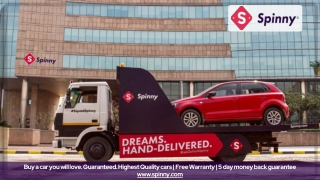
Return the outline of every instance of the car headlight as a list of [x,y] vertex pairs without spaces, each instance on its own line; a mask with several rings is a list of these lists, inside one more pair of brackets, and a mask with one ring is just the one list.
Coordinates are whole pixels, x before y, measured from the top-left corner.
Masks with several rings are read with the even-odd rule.
[[172,105],[175,109],[177,107],[178,103],[172,103]]

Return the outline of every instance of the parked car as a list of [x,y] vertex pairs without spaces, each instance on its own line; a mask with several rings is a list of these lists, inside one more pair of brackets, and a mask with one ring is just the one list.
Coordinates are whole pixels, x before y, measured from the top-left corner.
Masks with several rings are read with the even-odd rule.
[[289,108],[286,103],[285,96],[281,90],[271,83],[259,81],[233,81],[231,82],[227,82],[221,83],[209,88],[195,96],[176,100],[171,102],[176,111],[180,116],[186,126],[190,127],[194,127],[205,124],[247,123],[271,125],[281,125],[289,116]]

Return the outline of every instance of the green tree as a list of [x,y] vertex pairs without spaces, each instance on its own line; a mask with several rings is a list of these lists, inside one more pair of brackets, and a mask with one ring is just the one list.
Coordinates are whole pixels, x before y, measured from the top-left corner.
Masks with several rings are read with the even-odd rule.
[[0,126],[3,127],[11,127],[11,126],[7,124],[7,122],[3,120],[3,113],[2,115],[3,111],[3,108],[1,108],[0,111]]
[[301,108],[302,101],[302,97],[300,93],[295,92],[291,91],[286,91],[288,92],[284,92],[286,100],[286,102],[288,105],[290,109],[290,114],[291,114],[298,111],[299,112]]
[[112,103],[112,123],[114,126],[116,131],[120,130],[119,129],[119,103],[117,101],[113,100]]
[[10,127],[12,126],[8,125],[6,121],[0,121],[0,127]]
[[316,61],[318,60],[314,61],[310,61],[310,67],[319,67],[320,65],[320,61]]
[[286,91],[288,92],[284,92],[286,99],[286,101],[289,107],[291,116],[293,113],[297,113],[299,116],[300,120],[304,119],[303,118],[303,112],[306,111],[310,114],[316,115],[320,108],[320,96],[318,95],[313,94],[309,93],[303,94],[296,92],[290,91]]
[[40,112],[39,112],[36,117],[36,124],[37,124],[41,125],[44,130],[47,130],[48,129],[48,125],[50,125],[50,123],[54,121],[53,120],[51,117],[52,117],[50,113]]
[[309,121],[313,123],[319,123],[315,121],[319,121],[320,113],[320,95],[318,94],[306,94],[305,99],[305,100],[302,105],[304,108],[304,110],[308,112],[309,117]]

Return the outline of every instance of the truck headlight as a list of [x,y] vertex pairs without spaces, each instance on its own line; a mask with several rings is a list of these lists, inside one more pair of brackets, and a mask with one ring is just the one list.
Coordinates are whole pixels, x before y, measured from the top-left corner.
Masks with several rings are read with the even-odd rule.
[[178,103],[172,103],[172,105],[175,109],[177,107]]

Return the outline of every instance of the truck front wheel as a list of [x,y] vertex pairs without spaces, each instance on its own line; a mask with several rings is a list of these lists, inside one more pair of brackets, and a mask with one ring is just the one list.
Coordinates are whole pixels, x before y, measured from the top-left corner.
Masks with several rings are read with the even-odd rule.
[[97,136],[89,139],[85,142],[83,149],[83,155],[87,162],[105,162],[111,159],[114,153],[113,149],[111,145],[108,140],[102,137]]

